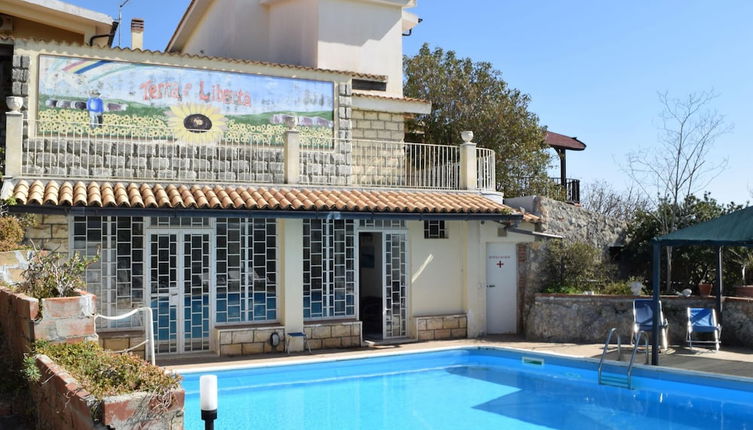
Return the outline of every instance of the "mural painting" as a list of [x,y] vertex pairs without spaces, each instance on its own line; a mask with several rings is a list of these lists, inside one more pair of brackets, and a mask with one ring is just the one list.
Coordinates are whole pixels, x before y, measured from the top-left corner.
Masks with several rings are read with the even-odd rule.
[[299,126],[303,142],[318,146],[330,142],[333,135],[334,83],[327,82],[124,62],[68,57],[41,55],[39,63],[38,131],[72,135],[96,135],[137,139],[169,139],[190,143],[213,143],[221,141],[238,144],[256,142],[280,144],[286,121],[295,118]]

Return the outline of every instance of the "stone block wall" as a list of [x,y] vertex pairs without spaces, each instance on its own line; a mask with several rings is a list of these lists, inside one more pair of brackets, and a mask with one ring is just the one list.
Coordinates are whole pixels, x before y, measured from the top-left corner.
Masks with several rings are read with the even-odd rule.
[[[285,331],[283,326],[267,326],[265,327],[215,328],[213,347],[218,355],[223,356],[235,356],[257,354],[272,352],[283,352],[285,347]],[[270,338],[273,333],[277,333],[279,337],[280,342],[276,347],[271,345]]]
[[86,340],[97,341],[97,335],[95,330],[94,313],[95,295],[85,293],[78,296],[46,299],[41,301],[21,294],[13,292],[7,288],[0,287],[0,326],[6,338],[7,345],[13,356],[20,360],[25,353],[29,352],[34,341],[43,340],[54,342],[78,342]]
[[31,251],[15,250],[17,251],[12,251],[0,252],[0,281],[7,285],[15,285],[23,281],[23,273],[26,268],[28,268],[28,263],[32,255]]
[[416,337],[420,340],[462,339],[467,337],[467,316],[464,314],[456,314],[452,315],[426,316],[415,317],[416,327]]
[[90,429],[105,430],[147,428],[151,429],[172,430],[183,429],[183,417],[184,392],[181,388],[171,393],[171,405],[165,410],[152,410],[152,396],[147,393],[135,393],[127,395],[108,397],[100,401],[88,392],[65,370],[50,360],[47,356],[39,355],[37,359],[37,365],[40,370],[42,383],[31,384],[31,391],[36,407],[37,428],[86,430]]
[[322,349],[343,348],[360,347],[362,340],[362,323],[359,321],[344,321],[340,322],[328,322],[306,323],[304,329],[310,349],[315,350]]
[[35,226],[28,228],[25,235],[25,242],[32,243],[39,249],[48,250],[54,252],[58,252],[67,254],[69,251],[69,226],[68,221],[65,215],[37,215],[38,221]]
[[405,119],[403,114],[395,113],[357,110],[353,110],[352,114],[353,124],[353,139],[399,141],[403,141],[404,137],[404,123]]
[[[126,350],[132,348],[145,341],[144,332],[143,330],[125,330],[121,331],[98,331],[99,343],[104,349],[117,352]],[[146,345],[141,345],[128,352],[143,359],[146,359]]]
[[[531,340],[584,343],[603,343],[610,329],[614,327],[623,339],[623,343],[629,342],[629,336],[632,331],[632,303],[635,297],[629,296],[605,296],[537,294],[528,319],[526,338]],[[722,327],[722,345],[750,346],[753,342],[753,299],[729,297],[725,297]],[[683,345],[685,341],[687,321],[686,308],[691,307],[715,307],[716,299],[712,297],[706,298],[692,296],[688,298],[671,296],[662,297],[663,313],[669,324],[669,344]]]

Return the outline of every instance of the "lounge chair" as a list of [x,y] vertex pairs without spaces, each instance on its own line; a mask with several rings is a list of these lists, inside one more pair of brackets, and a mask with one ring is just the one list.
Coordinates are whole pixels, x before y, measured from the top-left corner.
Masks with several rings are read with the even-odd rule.
[[[651,335],[653,328],[653,300],[647,299],[637,299],[633,301],[633,333],[631,339],[631,343],[637,347],[639,332],[644,331]],[[659,301],[659,317],[662,340],[662,348],[666,351],[668,347],[668,321],[664,318],[662,310],[661,303]]]
[[[714,308],[687,308],[687,315],[688,319],[686,340],[690,348],[693,349],[693,343],[700,344],[711,344],[715,345],[715,351],[719,351],[720,345],[721,326],[717,322]],[[693,333],[714,333],[714,340],[693,340]]]

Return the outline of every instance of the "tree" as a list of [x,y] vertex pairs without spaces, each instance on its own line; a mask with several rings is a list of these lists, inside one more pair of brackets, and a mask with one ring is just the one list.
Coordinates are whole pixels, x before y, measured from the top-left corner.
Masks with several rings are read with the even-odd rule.
[[528,110],[530,97],[509,86],[501,77],[501,73],[488,62],[475,62],[468,58],[458,58],[454,52],[436,48],[432,51],[425,43],[414,57],[404,57],[404,92],[406,96],[432,101],[432,113],[420,115],[407,123],[408,134],[422,134],[424,143],[437,144],[459,144],[462,130],[473,130],[478,146],[493,149],[496,155],[496,178],[499,189],[509,195],[519,195],[521,188],[520,178],[530,178],[530,187],[549,186],[546,170],[551,160],[544,139],[544,129],[539,124],[537,116]]
[[[661,234],[662,227],[659,220],[667,216],[666,212],[674,210],[669,202],[659,204],[658,208],[637,210],[635,217],[628,225],[622,259],[630,262],[630,273],[648,280],[651,268],[651,239]],[[671,275],[672,285],[666,287],[667,290],[679,290],[695,287],[700,281],[712,281],[716,276],[716,250],[711,246],[685,246],[675,249],[672,255]],[[707,193],[701,198],[691,195],[683,201],[675,215],[678,229],[688,227],[703,222],[708,221],[738,210],[744,207],[733,202],[723,206]],[[740,247],[725,247],[723,251],[723,275],[726,283],[733,284],[741,282],[741,266],[750,261],[753,251]]]
[[[642,152],[628,154],[628,173],[635,183],[654,204],[657,210],[647,213],[658,217],[659,235],[670,233],[678,228],[678,219],[684,202],[696,193],[701,191],[709,182],[721,172],[725,163],[713,163],[708,160],[708,156],[717,138],[731,129],[725,123],[723,116],[708,106],[718,96],[712,91],[689,94],[686,98],[671,98],[667,92],[657,94],[662,108],[658,145]],[[672,262],[672,247],[666,247],[667,279],[667,288],[671,288]]]
[[640,209],[644,209],[649,206],[649,202],[641,191],[632,186],[623,192],[616,191],[608,182],[601,180],[585,185],[582,194],[581,205],[587,210],[607,216],[625,221],[630,221]]

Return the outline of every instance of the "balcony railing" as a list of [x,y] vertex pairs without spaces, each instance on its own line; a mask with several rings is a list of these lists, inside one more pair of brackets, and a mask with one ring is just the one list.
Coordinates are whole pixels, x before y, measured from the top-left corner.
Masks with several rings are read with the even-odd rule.
[[541,195],[552,198],[559,199],[572,203],[580,203],[580,179],[567,178],[564,187],[561,182],[561,178],[550,177],[544,184],[538,183],[534,185],[532,177],[517,177],[513,179],[518,190],[517,195],[511,195],[508,197],[513,197],[531,195]]
[[[283,184],[285,155],[283,134],[234,134],[229,131],[217,136],[208,136],[206,130],[185,130],[181,140],[163,127],[148,128],[123,125],[108,125],[106,129],[83,124],[39,121],[28,121],[29,136],[23,143],[23,175],[30,178],[45,177],[81,179],[143,181],[168,179],[199,183],[238,183]],[[387,141],[324,138],[302,134],[300,138],[299,164],[301,184],[451,190],[460,188],[460,150],[458,146],[436,145]],[[494,152],[487,149],[477,148],[477,182],[480,189],[494,190]],[[200,143],[205,136],[212,143]]]

